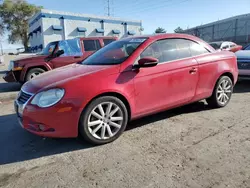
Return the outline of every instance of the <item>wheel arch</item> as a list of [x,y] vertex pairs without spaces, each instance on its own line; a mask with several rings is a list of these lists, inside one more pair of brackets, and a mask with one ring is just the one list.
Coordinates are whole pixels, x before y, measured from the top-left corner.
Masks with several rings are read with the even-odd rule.
[[221,74],[217,79],[215,85],[217,83],[219,79],[223,76],[228,76],[231,80],[234,86],[234,77],[232,73],[230,72],[225,72]]
[[40,68],[46,71],[50,70],[45,66],[43,65],[37,65],[35,66],[31,66],[27,67],[25,71],[22,76],[22,80],[25,81],[27,74],[30,70],[36,68]]
[[129,102],[125,96],[120,93],[112,91],[110,92],[106,92],[99,94],[93,98],[88,102],[84,108],[86,109],[91,102],[96,99],[100,97],[107,96],[111,96],[116,97],[122,101],[126,107],[126,108],[128,112],[128,120],[132,119],[131,118],[131,106]]

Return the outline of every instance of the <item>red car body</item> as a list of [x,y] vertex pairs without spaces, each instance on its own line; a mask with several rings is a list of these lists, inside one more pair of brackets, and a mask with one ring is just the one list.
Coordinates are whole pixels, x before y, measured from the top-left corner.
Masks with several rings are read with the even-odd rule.
[[[45,71],[49,71],[54,69],[81,61],[85,59],[97,50],[103,47],[109,43],[118,39],[117,37],[90,37],[86,38],[82,37],[80,39],[79,37],[80,43],[80,47],[79,49],[81,53],[81,55],[74,55],[70,54],[66,56],[61,56],[49,59],[48,60],[49,55],[38,55],[26,57],[14,60],[13,63],[13,68],[6,73],[3,78],[6,82],[18,82],[23,83],[27,81],[27,76],[28,72],[32,70],[32,69],[39,68],[43,69]],[[90,49],[85,49],[86,47],[87,42],[91,42],[95,43],[95,50],[94,48]],[[54,45],[55,47],[59,46],[59,42],[64,42],[62,41],[56,41],[51,43],[47,45]],[[56,52],[53,48],[54,52],[53,51],[52,55]],[[75,40],[77,39],[72,39]]]
[[[60,68],[46,73],[30,81],[23,85],[20,95],[26,95],[25,103],[20,116],[19,112],[20,104],[16,104],[16,107],[20,122],[23,128],[37,135],[48,137],[78,137],[79,123],[81,115],[92,100],[102,96],[114,96],[123,101],[126,106],[130,120],[165,110],[208,98],[212,95],[213,91],[218,79],[223,75],[228,75],[231,79],[234,85],[237,81],[238,73],[236,58],[233,53],[224,51],[220,52],[215,51],[212,47],[203,41],[193,36],[181,34],[163,34],[160,35],[133,37],[125,40],[139,40],[144,37],[145,41],[124,61],[120,64],[110,65],[91,65],[75,64]],[[133,65],[137,60],[141,53],[149,46],[157,41],[169,39],[180,39],[192,41],[204,47],[208,52],[203,54],[162,63],[154,67],[135,69]],[[66,91],[63,97],[57,104],[46,108],[41,108],[36,105],[32,105],[31,102],[35,94],[52,88],[62,88]],[[39,123],[46,127],[45,131],[39,130]],[[20,96],[16,99],[16,103],[19,103]],[[121,53],[117,51],[116,54]]]

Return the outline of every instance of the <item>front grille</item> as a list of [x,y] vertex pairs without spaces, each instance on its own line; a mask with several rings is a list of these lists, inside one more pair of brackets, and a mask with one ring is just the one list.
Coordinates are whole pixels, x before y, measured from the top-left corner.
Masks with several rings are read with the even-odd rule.
[[250,69],[250,61],[248,62],[237,62],[238,68],[239,69]]
[[17,100],[18,100],[19,103],[22,104],[26,103],[30,98],[32,95],[28,94],[29,93],[23,92],[21,89],[20,94]]

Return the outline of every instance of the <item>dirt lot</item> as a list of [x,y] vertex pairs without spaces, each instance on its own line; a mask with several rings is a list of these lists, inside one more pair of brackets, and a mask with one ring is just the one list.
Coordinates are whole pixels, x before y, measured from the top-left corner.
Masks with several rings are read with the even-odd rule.
[[[202,102],[197,103],[134,121],[129,124],[127,131],[116,141],[107,145],[95,147],[74,139],[44,139],[31,134],[20,128],[14,114],[12,97],[0,100],[0,141],[1,145],[0,156],[0,187],[89,187],[116,187],[163,187],[189,187],[193,188],[208,187],[250,187],[250,88],[250,81],[243,81],[238,83],[231,101],[227,107],[220,109],[210,109]],[[7,96],[21,88],[17,85],[4,83],[0,79],[0,95]]]

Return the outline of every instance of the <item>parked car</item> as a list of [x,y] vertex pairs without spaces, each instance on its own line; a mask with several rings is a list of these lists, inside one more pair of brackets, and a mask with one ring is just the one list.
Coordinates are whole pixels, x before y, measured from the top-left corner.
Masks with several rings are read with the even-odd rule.
[[50,71],[24,84],[15,103],[15,107],[20,125],[25,129],[37,135],[48,137],[76,137],[81,134],[84,139],[94,144],[104,144],[113,141],[119,137],[125,129],[129,121],[144,116],[204,99],[207,99],[208,104],[215,107],[223,107],[227,105],[231,97],[234,85],[237,80],[238,72],[235,54],[227,51],[217,52],[208,44],[194,36],[182,34],[162,34],[160,35],[131,37],[116,41],[96,52],[82,62]]
[[232,42],[226,41],[220,41],[218,42],[213,42],[209,43],[215,50],[219,51],[223,51],[223,50],[227,51],[236,52],[242,49],[242,46],[240,45],[238,45]]
[[237,52],[236,52],[238,68],[239,70],[239,77],[250,77],[250,44],[246,46],[242,49],[244,50],[241,50]]
[[49,43],[44,50],[39,55],[22,58],[12,61],[10,61],[8,71],[3,78],[6,82],[19,82],[23,83],[30,80],[39,75],[45,72],[53,69],[84,60],[86,58],[97,50],[110,43],[118,39],[115,37],[93,37],[89,38],[79,38],[68,40],[57,41]]

